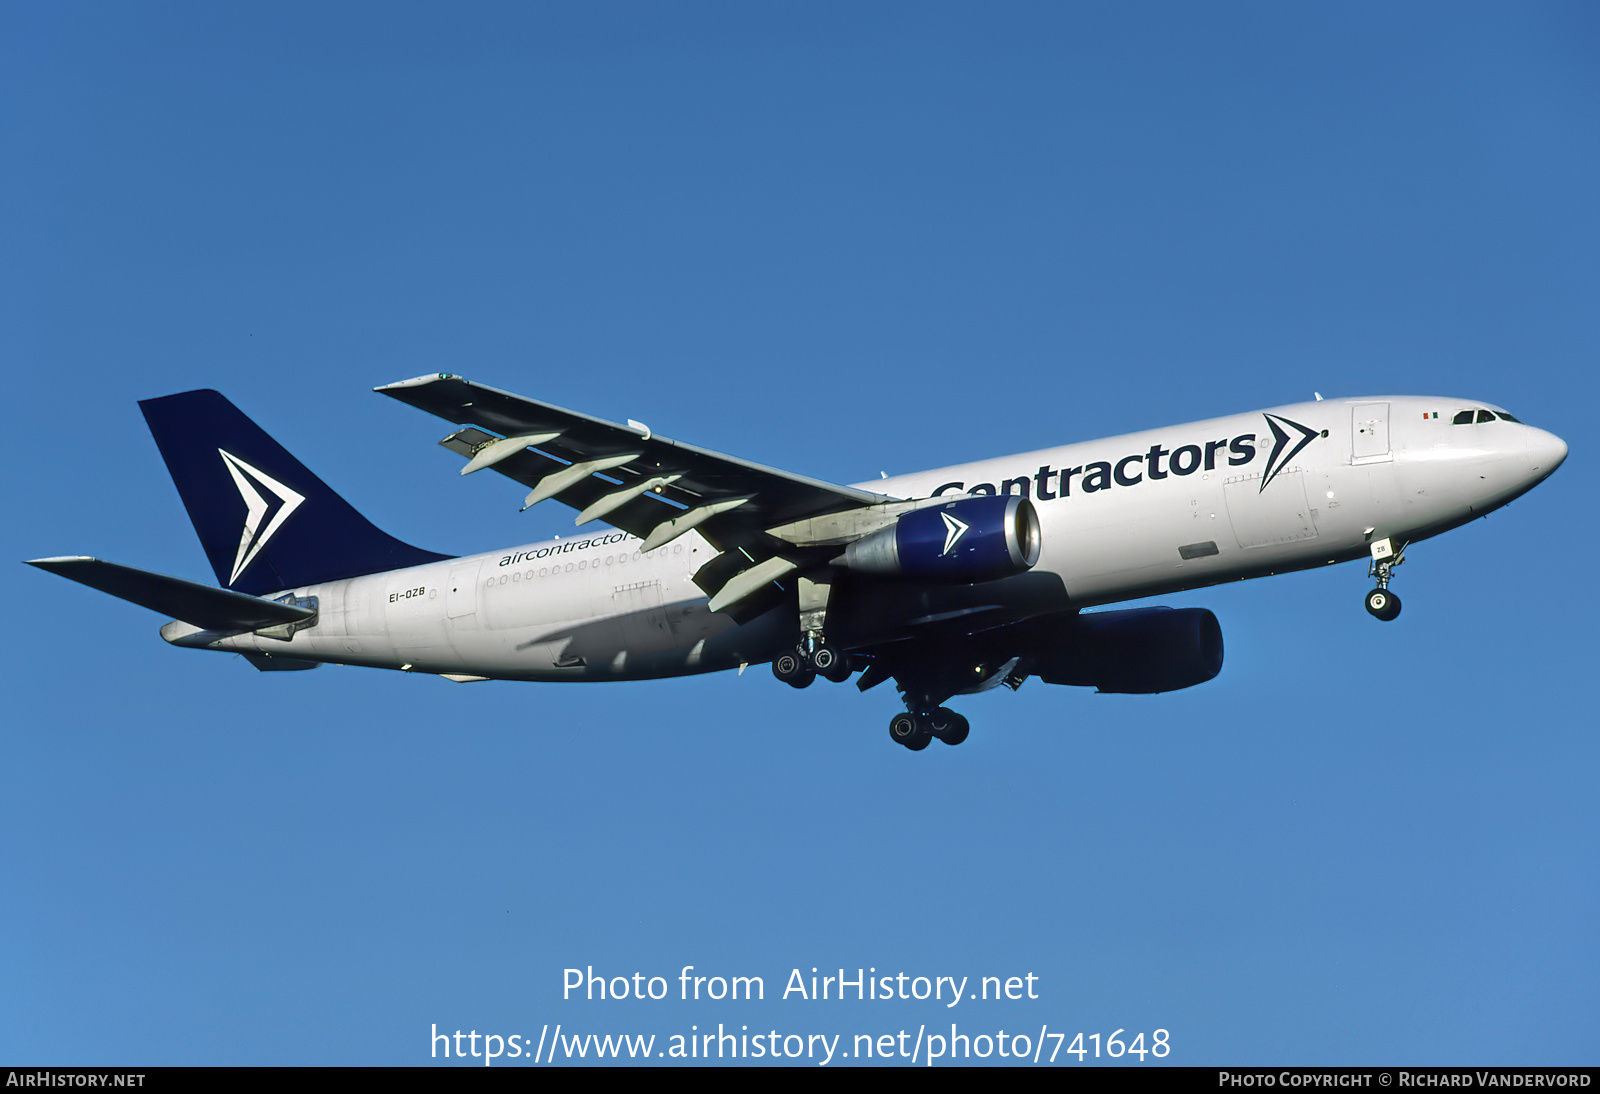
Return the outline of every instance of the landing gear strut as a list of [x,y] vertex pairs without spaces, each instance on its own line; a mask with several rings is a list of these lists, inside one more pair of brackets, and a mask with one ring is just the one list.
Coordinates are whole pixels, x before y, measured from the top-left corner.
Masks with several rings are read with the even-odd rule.
[[961,715],[944,707],[939,707],[932,710],[910,711],[896,715],[890,722],[889,731],[891,739],[913,751],[924,749],[935,737],[948,745],[958,745],[967,738],[970,728],[968,721]]
[[827,641],[824,632],[830,584],[803,575],[798,582],[799,616],[802,638],[796,647],[779,655],[773,662],[773,672],[777,678],[797,688],[809,686],[818,675],[833,682],[841,683],[848,680],[853,672],[850,660],[844,653]]
[[1403,544],[1396,550],[1391,539],[1385,539],[1372,544],[1372,560],[1369,566],[1369,577],[1376,579],[1377,587],[1367,594],[1365,604],[1367,611],[1376,618],[1385,622],[1394,620],[1400,613],[1402,605],[1399,597],[1388,590],[1393,569],[1405,561]]

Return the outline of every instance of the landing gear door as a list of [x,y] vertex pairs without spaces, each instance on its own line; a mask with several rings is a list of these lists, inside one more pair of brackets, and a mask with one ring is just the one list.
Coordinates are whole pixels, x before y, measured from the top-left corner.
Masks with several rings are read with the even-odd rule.
[[1352,464],[1362,464],[1392,461],[1389,426],[1389,403],[1363,403],[1354,406],[1352,412]]

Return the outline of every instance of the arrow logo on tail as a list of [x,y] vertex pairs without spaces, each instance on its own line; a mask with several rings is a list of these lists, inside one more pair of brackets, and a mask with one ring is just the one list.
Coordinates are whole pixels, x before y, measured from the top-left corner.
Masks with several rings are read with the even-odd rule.
[[[233,568],[228,583],[232,585],[304,500],[303,496],[230,453],[219,449],[220,454],[247,508],[247,514]],[[279,507],[265,528],[260,527],[270,505],[256,488],[255,483],[263,486],[278,499]]]

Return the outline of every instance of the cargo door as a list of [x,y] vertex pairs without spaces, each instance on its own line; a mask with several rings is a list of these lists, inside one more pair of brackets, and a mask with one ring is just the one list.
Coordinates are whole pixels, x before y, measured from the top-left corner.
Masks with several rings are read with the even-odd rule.
[[1306,492],[1304,472],[1300,468],[1278,473],[1262,488],[1263,476],[1259,474],[1229,478],[1224,485],[1226,508],[1240,548],[1257,548],[1317,538],[1318,532]]

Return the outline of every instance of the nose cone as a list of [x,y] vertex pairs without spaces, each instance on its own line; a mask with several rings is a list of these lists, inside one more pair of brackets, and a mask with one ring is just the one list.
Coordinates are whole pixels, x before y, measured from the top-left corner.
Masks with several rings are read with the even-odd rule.
[[1541,480],[1553,472],[1565,459],[1568,453],[1568,446],[1562,439],[1546,431],[1530,427],[1528,431],[1527,447],[1531,465],[1531,469],[1537,480]]

